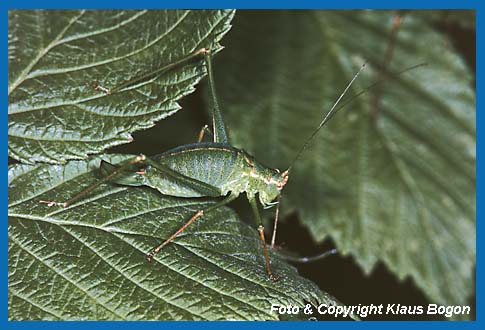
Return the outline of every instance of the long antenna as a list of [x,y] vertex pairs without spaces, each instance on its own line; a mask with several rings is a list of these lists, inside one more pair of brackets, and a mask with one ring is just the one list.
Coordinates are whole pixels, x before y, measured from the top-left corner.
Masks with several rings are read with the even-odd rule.
[[317,255],[309,257],[300,257],[287,254],[283,253],[280,252],[280,254],[285,260],[296,263],[311,263],[325,258],[331,255],[337,254],[338,253],[337,249],[332,249],[327,251],[326,251]]
[[340,95],[332,107],[327,113],[324,118],[306,141],[299,151],[288,169],[288,173],[290,171],[296,161],[307,148],[310,144],[318,132],[325,124],[325,123],[329,121],[335,112],[336,107],[347,92],[353,83],[357,78],[366,66],[366,64],[364,63],[348,84],[344,90]]
[[[370,89],[384,82],[390,78],[383,78],[376,81],[369,85],[359,92],[351,97],[338,107],[334,112],[334,114],[336,113],[350,103]],[[421,67],[426,66],[429,64],[427,62],[423,62],[406,68],[393,74],[395,76],[397,76],[406,72]]]
[[[356,94],[355,94],[337,108],[338,103],[339,103],[354,81],[365,67],[365,63],[354,76],[330,110],[319,125],[313,132],[301,148],[292,162],[287,172],[290,171],[296,161],[307,148],[317,133],[332,117],[335,114],[340,110],[370,89],[380,84],[389,79],[390,78],[382,78],[369,85],[365,88]],[[285,257],[287,260],[295,262],[312,262],[316,260],[319,260],[329,255],[337,253],[335,249],[312,257]],[[278,200],[278,204],[275,217],[272,240],[271,243],[271,248],[275,248],[275,244],[280,203],[282,196],[282,192],[279,193]],[[406,68],[394,74],[396,76],[417,68],[428,65],[428,63],[424,62]]]
[[[390,78],[383,78],[374,82],[347,100],[337,108],[337,106],[352,84],[361,72],[365,67],[365,63],[360,69],[354,76],[347,86],[343,92],[339,97],[335,103],[319,125],[314,131],[301,148],[292,162],[288,170],[288,173],[296,161],[307,148],[310,144],[320,129],[340,110],[370,89],[377,85],[379,85]],[[396,76],[420,67],[428,65],[427,61],[406,68],[394,74]]]

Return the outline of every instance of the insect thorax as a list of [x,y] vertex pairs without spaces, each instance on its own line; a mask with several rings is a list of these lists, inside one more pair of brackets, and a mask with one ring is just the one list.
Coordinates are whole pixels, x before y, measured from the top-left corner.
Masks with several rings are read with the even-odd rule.
[[254,198],[257,194],[263,207],[269,205],[278,197],[280,190],[277,185],[285,180],[279,172],[279,170],[269,168],[256,161],[255,158],[242,151],[241,150],[241,155],[244,161],[244,170],[242,171],[242,175],[246,181],[247,185],[244,190],[247,194],[248,198]]

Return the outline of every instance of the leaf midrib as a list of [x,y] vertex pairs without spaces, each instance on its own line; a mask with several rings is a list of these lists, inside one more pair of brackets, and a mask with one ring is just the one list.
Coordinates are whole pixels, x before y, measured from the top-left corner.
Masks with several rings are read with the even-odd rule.
[[79,14],[71,19],[71,20],[66,26],[51,42],[50,44],[40,51],[37,55],[26,67],[20,74],[16,80],[9,86],[8,91],[8,96],[14,90],[22,83],[24,82],[30,71],[40,60],[44,56],[48,53],[49,50],[56,46],[58,41],[62,38],[65,33],[81,16],[83,16],[86,10],[81,10]]

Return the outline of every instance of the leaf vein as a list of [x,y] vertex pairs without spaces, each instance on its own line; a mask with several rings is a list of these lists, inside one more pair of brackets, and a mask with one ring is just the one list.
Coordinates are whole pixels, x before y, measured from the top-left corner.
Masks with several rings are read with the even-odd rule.
[[158,37],[146,45],[138,49],[126,54],[121,56],[115,57],[105,60],[91,63],[74,67],[58,69],[54,69],[38,71],[27,76],[26,79],[30,79],[41,76],[45,77],[46,76],[60,74],[68,73],[92,68],[103,65],[114,63],[130,57],[142,52],[159,42],[180,25],[188,15],[191,11],[186,11],[170,28]]
[[85,294],[87,296],[88,296],[95,302],[112,314],[122,319],[121,315],[119,315],[114,311],[109,308],[109,307],[104,305],[98,298],[98,297],[85,290],[82,286],[79,285],[71,279],[65,274],[56,268],[49,265],[41,258],[34,253],[34,252],[30,250],[21,243],[9,232],[9,238],[12,242],[16,244],[23,250],[30,255],[35,259],[36,259],[46,267],[62,277],[65,280]]
[[69,23],[65,27],[54,39],[50,44],[41,51],[38,54],[26,67],[21,73],[17,79],[9,86],[8,91],[8,96],[16,88],[27,79],[29,73],[35,65],[39,62],[42,57],[46,55],[48,51],[54,47],[57,40],[61,39],[65,33],[80,17],[84,15],[85,10],[81,10],[78,16],[73,17]]
[[51,310],[46,308],[45,306],[42,306],[34,301],[15,290],[10,284],[8,287],[8,292],[12,295],[16,296],[18,298],[43,311],[44,312],[53,316],[57,319],[62,319],[62,316]]

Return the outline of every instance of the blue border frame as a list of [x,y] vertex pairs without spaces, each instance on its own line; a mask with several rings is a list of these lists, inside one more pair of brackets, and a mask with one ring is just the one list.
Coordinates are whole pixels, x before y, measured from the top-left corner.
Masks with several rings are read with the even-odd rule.
[[479,1],[467,0],[396,0],[391,2],[387,2],[382,0],[346,0],[342,1],[334,0],[328,0],[323,3],[316,0],[302,0],[298,1],[278,0],[240,0],[226,1],[216,0],[208,1],[186,0],[172,0],[154,1],[140,0],[135,2],[124,0],[113,0],[95,1],[91,0],[79,1],[72,1],[68,2],[64,1],[49,0],[40,2],[29,0],[7,0],[8,4],[2,4],[6,9],[39,8],[51,9],[68,8],[128,8],[137,9],[146,8],[150,9],[163,8],[188,8],[201,9],[206,8],[215,9],[228,8],[251,9],[311,9],[315,8],[324,9],[386,9],[390,8],[411,9],[473,9],[479,7]]
[[[321,4],[315,0],[286,1],[282,0],[259,0],[214,1],[178,0],[153,1],[139,0],[130,2],[126,0],[111,0],[57,1],[53,0],[43,1],[21,1],[7,0],[0,3],[3,20],[1,26],[3,38],[2,48],[4,54],[8,54],[8,9],[44,8],[48,9],[61,8],[198,8],[283,9],[287,8],[292,9],[317,8],[324,9],[387,9],[391,8],[410,9],[476,9],[477,35],[478,42],[483,34],[483,28],[481,22],[483,5],[480,1],[464,0],[397,0],[393,1],[373,0],[360,1],[356,0],[328,0]],[[295,324],[291,322],[233,322],[231,326],[243,329],[256,327],[265,329],[288,328],[295,326],[311,329],[327,326],[342,328],[358,327],[367,328],[388,328],[392,322],[392,327],[404,327],[408,326],[434,328],[451,328],[462,327],[472,329],[476,329],[484,326],[484,310],[482,296],[483,287],[477,279],[476,288],[476,322],[450,322],[446,321],[438,322],[421,321],[417,322],[402,321],[373,321],[357,323],[351,322],[308,322]],[[227,322],[92,322],[42,322],[38,321],[26,322],[8,322],[8,297],[7,284],[3,288],[4,305],[0,323],[5,328],[27,328],[46,327],[54,329],[67,327],[86,328],[117,327],[135,329],[161,327],[173,327],[179,329],[191,329],[196,327],[203,329],[220,329],[227,326]],[[477,96],[477,169],[476,181],[477,213],[477,220],[483,212],[481,205],[483,199],[482,195],[481,152],[482,146],[481,142],[483,134],[479,128],[483,123],[485,116],[479,111],[483,70],[481,63],[477,61],[477,74],[476,78]],[[2,269],[4,283],[8,284],[8,265],[7,244],[8,240],[7,225],[7,213],[5,208],[3,220],[5,230],[3,242],[5,248],[2,253],[4,261]],[[477,257],[476,278],[483,278],[483,258],[480,252],[484,243],[478,238],[481,231],[480,221],[477,221]],[[8,62],[5,58],[1,66],[4,79],[4,84],[2,96],[2,102],[7,108],[8,98],[5,93],[8,89],[8,82],[7,78]],[[6,150],[8,147],[7,133],[8,119],[7,112],[5,111],[2,129],[4,138],[0,140]],[[477,54],[478,59],[484,56],[483,43],[477,42]],[[7,201],[8,186],[6,174],[3,178],[4,184],[4,201]],[[6,158],[4,164],[8,164]],[[6,167],[3,173],[7,173]]]

